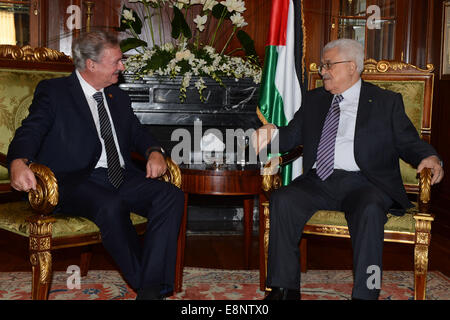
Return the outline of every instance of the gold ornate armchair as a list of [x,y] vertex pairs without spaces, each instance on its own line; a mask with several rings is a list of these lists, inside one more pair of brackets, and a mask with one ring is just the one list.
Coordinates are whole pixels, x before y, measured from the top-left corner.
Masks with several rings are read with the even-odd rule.
[[[431,174],[430,170],[423,170],[418,178],[415,169],[400,160],[401,171],[406,191],[417,198],[416,206],[401,217],[389,214],[384,233],[384,241],[414,245],[414,298],[418,300],[426,299],[426,279],[428,264],[428,250],[431,238],[431,224],[434,219],[430,211],[430,200]],[[432,65],[428,65],[426,70],[407,64],[395,62],[368,60],[365,64],[365,69],[362,78],[379,86],[402,94],[406,112],[424,141],[430,142],[431,128],[431,116],[434,74]],[[349,233],[343,212],[327,211],[317,211],[305,226],[303,234],[309,234],[349,238]],[[260,264],[260,284],[261,290],[265,289],[269,227],[269,204],[265,201],[263,213],[259,217],[263,220],[261,225],[264,229],[259,232],[264,232],[263,241],[260,241],[260,253],[264,258],[264,262]],[[263,189],[267,196],[271,190],[279,188],[281,184],[281,176],[266,174],[263,179]],[[309,90],[323,85],[316,64],[311,64],[309,78]],[[303,154],[300,146],[294,150],[276,159],[281,166],[288,164]],[[307,272],[307,238],[303,236],[300,244],[301,258],[301,272]],[[270,173],[270,166],[274,166],[275,160],[266,164],[266,168]]]
[[[72,60],[67,56],[57,51],[45,48],[20,47],[5,45],[0,45],[0,226],[1,232],[11,232],[29,238],[30,259],[32,267],[32,299],[47,299],[52,277],[52,250],[63,248],[82,246],[88,246],[81,255],[80,268],[81,276],[87,275],[89,264],[92,254],[91,245],[101,242],[101,237],[98,227],[87,218],[68,216],[61,214],[51,214],[58,201],[58,186],[55,177],[49,168],[39,164],[33,163],[29,166],[35,174],[37,181],[37,190],[28,194],[29,201],[20,201],[21,194],[13,191],[9,185],[6,157],[7,148],[16,130],[28,113],[28,109],[32,100],[35,87],[40,80],[68,75],[73,69]],[[179,187],[181,186],[181,173],[179,167],[168,157],[168,172],[161,178]],[[143,234],[145,230],[147,219],[136,214],[130,212],[130,218],[139,234]],[[182,268],[178,267],[175,282],[180,284],[182,277]],[[177,259],[177,266],[181,261]]]

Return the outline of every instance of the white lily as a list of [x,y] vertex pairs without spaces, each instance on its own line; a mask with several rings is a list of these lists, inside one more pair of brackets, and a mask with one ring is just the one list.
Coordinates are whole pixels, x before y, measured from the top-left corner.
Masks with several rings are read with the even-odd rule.
[[188,60],[195,56],[191,53],[191,51],[190,50],[186,50],[184,51],[180,51],[176,52],[176,57],[175,57],[177,61],[186,60]]
[[215,0],[204,0],[203,5],[204,5],[203,7],[203,11],[212,10],[215,5],[219,3]]
[[235,12],[230,18],[230,19],[232,22],[232,24],[239,28],[241,28],[249,24],[247,23],[246,23],[244,18],[239,12]]
[[126,20],[130,20],[135,21],[135,17],[133,17],[133,13],[132,10],[126,10],[126,8],[123,12],[123,16],[125,19]]
[[202,16],[198,15],[197,15],[195,19],[193,20],[197,25],[197,27],[201,33],[205,28],[205,25],[207,21],[207,15]]
[[[138,54],[129,57],[125,63],[126,74],[142,76],[173,77],[180,76],[182,80],[179,99],[183,102],[187,99],[187,87],[192,83],[199,93],[201,101],[205,100],[201,93],[206,87],[205,77],[209,77],[220,83],[222,77],[228,76],[237,79],[248,77],[258,84],[261,80],[261,68],[253,62],[239,57],[231,57],[225,54],[227,48],[238,29],[247,25],[243,15],[245,9],[245,1],[241,0],[129,0],[123,2],[133,5],[132,10],[125,7],[122,13],[121,20],[128,26],[127,30],[132,33],[131,22],[135,21],[136,16],[149,24],[148,30],[152,41],[149,45],[152,49],[139,48]],[[175,7],[179,8],[191,29],[196,28],[200,32],[195,32],[197,39],[188,45],[188,39],[182,36],[173,42],[164,42],[165,37],[163,27],[164,10],[170,10]],[[232,24],[232,31],[224,47],[218,51],[214,48],[216,36],[221,33],[225,19],[225,13],[229,13]],[[211,24],[213,35],[206,44],[200,41],[201,32],[204,34],[209,24],[210,19],[217,20],[217,24]],[[226,7],[223,17],[215,18],[211,13],[214,7],[220,3]],[[155,40],[152,25],[159,20],[159,38]],[[171,60],[162,66],[159,62],[162,56]],[[202,80],[196,78],[195,85],[192,80],[194,76],[198,77]],[[133,34],[134,38],[140,38],[140,35]],[[203,58],[198,57],[200,52]],[[142,6],[141,10],[137,9]]]
[[227,1],[223,1],[220,3],[226,7],[227,7],[228,11],[231,12],[235,11],[238,12],[243,12],[246,10],[245,6],[245,2],[241,0],[225,0]]

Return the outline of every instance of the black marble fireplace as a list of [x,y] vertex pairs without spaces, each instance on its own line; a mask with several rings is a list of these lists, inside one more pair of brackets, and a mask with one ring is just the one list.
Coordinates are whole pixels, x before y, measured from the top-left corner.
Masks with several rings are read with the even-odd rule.
[[[180,102],[180,79],[175,79],[171,81],[161,81],[156,78],[147,78],[136,80],[125,75],[120,87],[130,95],[134,111],[140,121],[147,126],[151,133],[157,137],[168,154],[180,141],[172,141],[171,137],[173,132],[178,129],[183,129],[189,132],[193,140],[198,139],[209,129],[218,129],[225,138],[227,129],[241,129],[245,131],[251,128],[257,129],[261,124],[256,114],[256,110],[259,94],[259,85],[254,83],[251,79],[242,79],[238,81],[227,79],[223,81],[224,87],[220,86],[213,80],[205,80],[206,88],[203,92],[206,101],[201,102],[197,89],[193,86],[195,78],[191,79],[191,85],[187,90],[185,103]],[[223,197],[197,196],[190,198],[189,207],[188,230],[194,230],[201,231],[203,221],[209,221],[208,230],[212,222],[217,226],[216,230],[226,231],[235,226],[240,227],[243,214],[243,210],[239,201]],[[198,125],[201,120],[202,135],[194,135],[194,122]],[[194,151],[194,140],[191,144],[191,151]],[[226,150],[226,152],[234,152],[237,150]]]

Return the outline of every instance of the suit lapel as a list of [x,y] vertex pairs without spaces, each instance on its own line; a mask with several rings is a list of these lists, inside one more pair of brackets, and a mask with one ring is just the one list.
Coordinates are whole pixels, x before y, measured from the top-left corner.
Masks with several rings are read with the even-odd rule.
[[321,137],[321,135],[327,114],[331,105],[334,95],[328,92],[323,89],[323,95],[320,96],[320,101],[317,102],[317,116],[312,119],[315,121],[313,128],[317,128],[314,133],[313,140],[312,138],[313,144],[313,150],[317,150],[318,145]]
[[80,114],[85,118],[85,122],[88,128],[98,137],[97,129],[96,129],[92,114],[87,101],[76,74],[73,72],[69,78],[69,86],[73,101],[74,101]]
[[367,127],[367,122],[369,121],[371,110],[374,104],[374,99],[371,94],[369,88],[368,84],[362,80],[362,83],[359,101],[356,121],[355,134],[355,150],[356,148],[357,140],[361,137],[362,129]]
[[361,151],[372,143],[371,137],[373,133],[369,132],[368,127],[369,129],[368,121],[369,123],[372,112],[372,108],[375,106],[376,100],[372,94],[369,85],[363,81],[362,83],[355,128],[354,143],[354,155],[356,163],[362,169],[360,158]]
[[325,120],[326,116],[331,106],[331,104],[333,100],[334,95],[330,93],[325,91],[321,101],[318,105],[319,109],[319,114],[318,119],[320,126],[320,131],[321,133]]

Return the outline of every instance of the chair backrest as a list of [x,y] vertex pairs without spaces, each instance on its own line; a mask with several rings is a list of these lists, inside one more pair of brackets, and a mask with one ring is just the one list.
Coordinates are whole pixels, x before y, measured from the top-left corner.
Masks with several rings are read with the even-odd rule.
[[[365,69],[362,75],[362,79],[377,85],[383,88],[403,94],[402,95],[406,112],[423,140],[430,142],[431,134],[431,123],[433,92],[434,76],[434,69],[433,65],[427,65],[427,69],[421,69],[415,66],[401,62],[385,61],[377,61],[370,59],[365,62]],[[412,166],[400,160],[400,166],[403,182],[408,193],[418,193],[419,189],[419,183],[416,171]],[[314,63],[310,65],[309,80],[309,89],[313,89],[324,85],[318,71],[318,65]]]
[[[0,45],[0,153],[6,154],[8,149],[9,144],[15,134],[15,130],[20,126],[22,121],[28,114],[28,109],[31,103],[36,86],[41,80],[69,75],[73,68],[73,63],[71,58],[60,52],[46,48],[33,48],[29,46],[22,47],[7,45]],[[0,167],[0,184],[8,182],[8,173],[6,168]]]

